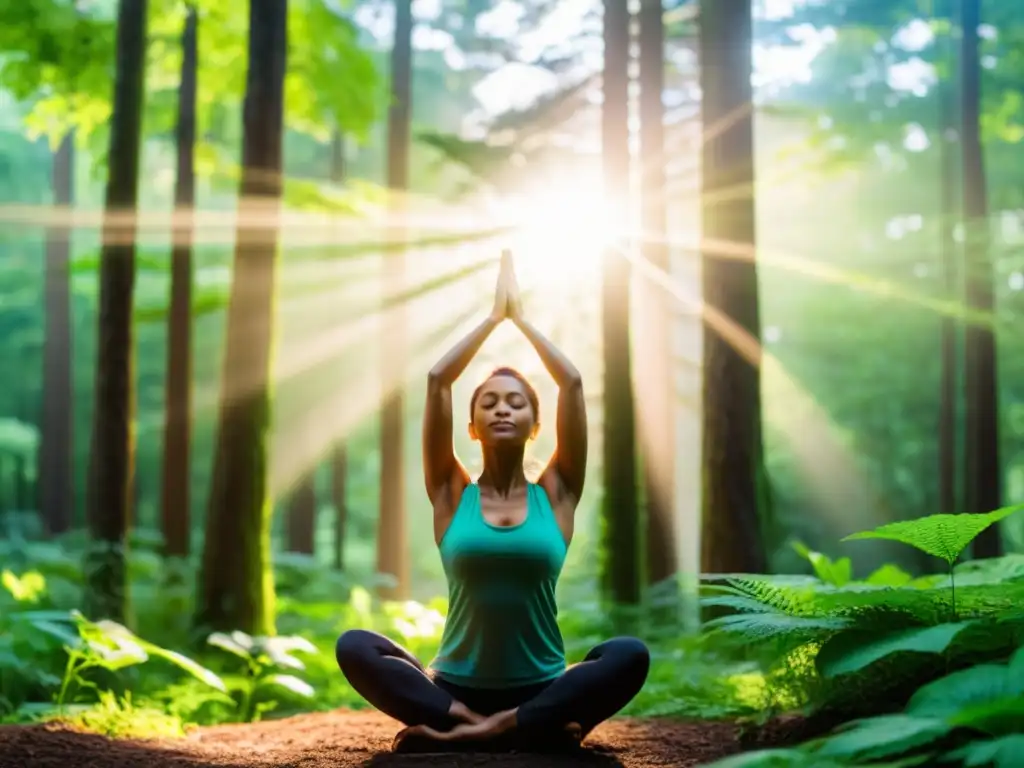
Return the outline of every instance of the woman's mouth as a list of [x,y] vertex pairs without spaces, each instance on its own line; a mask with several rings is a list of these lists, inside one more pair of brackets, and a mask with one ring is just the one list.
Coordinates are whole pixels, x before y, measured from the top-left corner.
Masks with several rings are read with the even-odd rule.
[[500,421],[491,424],[491,428],[493,431],[500,432],[513,431],[515,430],[515,426],[512,422]]

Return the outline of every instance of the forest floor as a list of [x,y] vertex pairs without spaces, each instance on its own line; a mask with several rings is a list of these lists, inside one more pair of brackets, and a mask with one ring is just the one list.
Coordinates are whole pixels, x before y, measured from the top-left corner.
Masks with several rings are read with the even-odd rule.
[[701,765],[741,751],[737,727],[727,722],[617,719],[598,727],[580,749],[559,754],[455,752],[426,754],[392,754],[391,743],[400,726],[396,721],[373,712],[339,710],[328,713],[306,714],[279,720],[198,728],[181,739],[116,740],[55,725],[0,726],[0,768],[56,768],[65,764],[81,768],[298,768],[400,768],[419,766],[454,768],[676,768]]

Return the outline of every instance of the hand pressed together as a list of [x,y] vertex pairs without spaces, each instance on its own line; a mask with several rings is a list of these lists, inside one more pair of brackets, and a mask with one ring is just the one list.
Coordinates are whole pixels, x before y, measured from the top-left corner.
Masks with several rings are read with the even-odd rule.
[[499,323],[505,319],[509,319],[517,323],[522,319],[522,304],[519,289],[514,270],[511,251],[505,249],[502,253],[499,274],[495,292],[495,300],[491,315],[492,320]]

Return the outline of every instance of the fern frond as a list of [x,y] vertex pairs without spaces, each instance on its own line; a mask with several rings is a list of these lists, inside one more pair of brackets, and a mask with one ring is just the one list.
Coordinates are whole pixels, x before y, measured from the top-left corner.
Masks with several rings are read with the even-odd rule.
[[736,611],[750,613],[770,613],[775,611],[771,606],[752,598],[740,595],[732,594],[724,594],[717,596],[708,597],[700,599],[700,604],[705,607],[714,607],[731,608]]
[[847,619],[836,617],[807,617],[793,616],[781,613],[740,613],[717,618],[706,623],[705,628],[713,632],[732,635],[743,642],[754,644],[785,636],[805,642],[822,639],[826,635],[848,628],[852,623]]

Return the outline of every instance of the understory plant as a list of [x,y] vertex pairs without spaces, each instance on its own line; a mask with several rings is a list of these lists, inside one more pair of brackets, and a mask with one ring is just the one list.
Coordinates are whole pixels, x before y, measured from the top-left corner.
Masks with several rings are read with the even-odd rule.
[[890,565],[859,581],[852,578],[849,560],[834,560],[797,546],[814,568],[816,577],[729,577],[706,585],[703,604],[730,612],[709,622],[705,629],[718,639],[732,641],[759,652],[769,671],[766,677],[776,688],[769,707],[787,697],[800,701],[807,715],[829,723],[848,721],[829,735],[795,749],[752,752],[715,764],[719,768],[746,766],[913,765],[1010,766],[1005,757],[1024,743],[1024,596],[1024,557],[1016,555],[955,565],[963,551],[982,530],[1023,508],[1019,505],[984,514],[936,515],[888,525],[846,537],[847,541],[876,538],[898,540],[944,560],[949,574],[916,579]]
[[262,714],[276,708],[278,702],[271,692],[273,688],[283,688],[301,697],[312,698],[315,692],[310,684],[294,675],[277,671],[282,669],[305,670],[305,664],[293,654],[300,652],[314,654],[318,650],[308,640],[300,636],[252,636],[237,630],[230,633],[215,632],[207,638],[208,643],[229,653],[245,662],[245,672],[242,684],[234,691],[242,722],[251,722],[260,718]]

